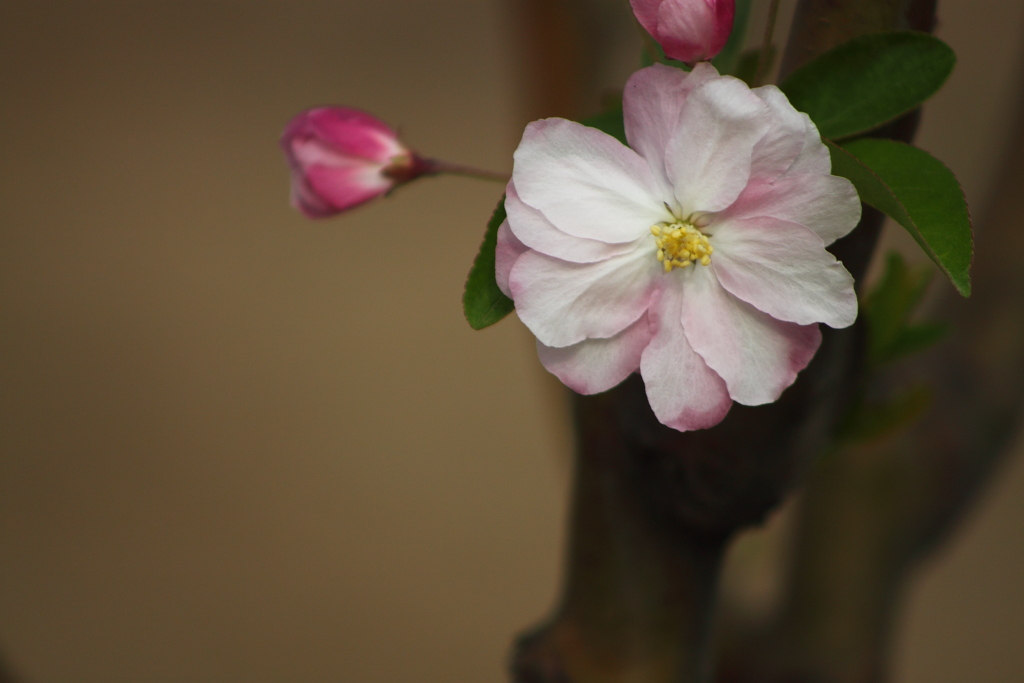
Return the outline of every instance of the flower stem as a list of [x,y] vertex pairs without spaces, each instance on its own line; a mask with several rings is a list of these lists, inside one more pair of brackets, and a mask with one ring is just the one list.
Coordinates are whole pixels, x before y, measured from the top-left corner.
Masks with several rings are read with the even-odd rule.
[[425,173],[432,174],[445,174],[476,178],[490,181],[506,183],[510,180],[509,176],[505,174],[463,165],[450,163],[445,161],[433,159],[423,159]]
[[780,0],[771,0],[765,31],[763,43],[759,59],[758,66],[754,83],[758,85],[764,84],[766,78],[770,69],[773,50],[772,43],[780,2]]

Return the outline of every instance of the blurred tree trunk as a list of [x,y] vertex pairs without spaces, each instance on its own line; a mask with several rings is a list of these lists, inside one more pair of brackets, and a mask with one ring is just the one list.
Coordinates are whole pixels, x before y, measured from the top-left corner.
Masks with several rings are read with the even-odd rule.
[[809,60],[850,39],[864,34],[890,30],[912,30],[932,32],[935,26],[937,0],[825,0],[800,0],[795,12],[788,45],[784,56],[781,72],[782,79]]
[[[784,608],[772,623],[732,626],[718,679],[724,683],[876,683],[886,678],[890,636],[902,589],[917,563],[944,538],[990,477],[1018,423],[1024,396],[1024,275],[1016,262],[1024,180],[1024,133],[1013,149],[997,204],[979,239],[974,298],[963,302],[948,287],[937,305],[956,333],[943,347],[865,382],[860,361],[864,323],[844,331],[828,330],[817,358],[779,403],[755,409],[736,406],[725,422],[706,432],[682,434],[664,428],[652,416],[637,376],[602,397],[574,397],[578,446],[566,585],[553,617],[521,639],[513,660],[514,679],[523,683],[709,680],[709,627],[722,552],[733,532],[761,519],[809,468]],[[532,57],[532,116],[584,114],[590,65],[599,46],[592,18],[581,14],[587,0],[521,0],[520,9]],[[895,29],[933,30],[936,0],[801,0],[781,69],[783,77],[819,53],[863,33]],[[935,408],[909,433],[858,445],[818,458],[850,396],[863,389],[879,394],[906,385],[910,377],[924,378],[936,388]],[[861,226],[832,249],[862,285],[884,218],[867,208]],[[910,142],[919,122],[916,112],[874,134]]]
[[[641,381],[636,375],[603,396],[574,397],[577,435],[576,477],[566,584],[560,604],[548,622],[521,638],[512,665],[515,680],[524,683],[641,681],[655,683],[703,682],[711,680],[710,636],[719,564],[728,540],[738,530],[760,521],[781,499],[812,460],[822,452],[860,382],[864,328],[861,322],[846,330],[825,330],[822,347],[810,366],[776,404],[754,408],[736,405],[720,426],[699,432],[681,433],[660,425],[649,408]],[[861,33],[911,26],[927,31],[934,22],[934,2],[919,0],[804,0],[798,9],[790,48],[783,64],[784,74],[817,54]],[[552,93],[551,110],[568,105],[562,97],[573,90],[564,80],[574,71],[541,63],[536,54],[556,58],[560,49],[585,44],[584,35],[562,35],[560,31],[579,31],[585,22],[571,19],[572,0],[522,0],[524,23],[536,70],[531,76],[537,102]],[[834,246],[837,255],[860,283],[877,242],[883,216],[869,210],[857,231]],[[883,134],[909,141],[916,128],[917,116],[910,116],[890,126]]]
[[[886,397],[919,382],[933,389],[934,404],[922,420],[907,431],[848,446],[817,463],[808,479],[800,504],[786,597],[777,621],[755,627],[733,624],[730,645],[722,658],[723,683],[772,683],[807,681],[826,683],[876,683],[887,679],[891,639],[903,591],[920,561],[944,540],[987,484],[1019,427],[1024,395],[1024,278],[1015,256],[1023,245],[1024,132],[1018,130],[1009,148],[996,198],[978,233],[973,298],[962,300],[944,281],[932,308],[935,316],[948,322],[952,336],[938,348],[871,377],[867,393]],[[927,17],[920,3],[911,8],[914,21]],[[1024,115],[1023,98],[1016,107]]]
[[613,86],[608,74],[616,69],[615,56],[610,48],[624,39],[634,39],[639,52],[640,38],[627,0],[508,0],[511,23],[516,27],[520,49],[517,57],[525,102],[523,109],[527,121],[554,116],[576,119],[593,113],[606,89]]
[[[760,636],[757,656],[749,650],[732,653],[727,662],[762,660],[769,651],[781,672],[778,678],[744,677],[744,681],[783,680],[799,671],[807,680],[862,683],[886,680],[890,642],[903,591],[918,566],[949,534],[984,489],[1019,429],[1024,395],[1024,276],[1015,256],[1024,245],[1024,197],[1024,133],[1018,131],[1010,144],[995,202],[979,229],[972,298],[964,301],[946,285],[932,308],[952,329],[951,338],[932,351],[873,378],[871,392],[885,395],[917,381],[933,389],[934,404],[924,418],[906,432],[848,447],[816,466],[800,506],[797,541],[788,583],[788,595],[774,633]],[[1024,115],[1023,100],[1016,107]]]

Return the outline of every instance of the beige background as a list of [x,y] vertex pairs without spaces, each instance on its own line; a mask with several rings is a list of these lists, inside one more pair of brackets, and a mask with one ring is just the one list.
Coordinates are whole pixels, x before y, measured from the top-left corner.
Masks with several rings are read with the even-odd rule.
[[[514,318],[484,333],[471,332],[460,315],[462,281],[500,186],[455,178],[423,182],[341,220],[311,225],[287,207],[287,176],[275,139],[288,118],[304,106],[334,101],[363,107],[400,126],[406,141],[432,155],[506,171],[522,124],[513,32],[502,0],[167,1],[0,0],[0,651],[28,681],[500,681],[511,635],[545,613],[557,590],[566,487],[564,408],[534,359],[531,341]],[[1024,461],[1017,456],[949,548],[929,567],[911,593],[895,658],[900,683],[1024,681]],[[961,69],[928,112],[922,143],[957,170],[981,217],[1021,76],[1024,7],[1018,0],[946,0],[941,34],[960,52]]]

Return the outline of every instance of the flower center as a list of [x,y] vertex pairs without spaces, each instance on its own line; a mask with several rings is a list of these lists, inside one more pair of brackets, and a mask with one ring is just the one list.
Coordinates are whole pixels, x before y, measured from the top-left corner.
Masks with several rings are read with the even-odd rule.
[[684,222],[676,222],[671,224],[662,224],[651,226],[651,232],[658,248],[657,258],[663,265],[666,273],[670,272],[675,268],[685,268],[697,263],[707,267],[710,263],[714,249],[710,244],[707,236],[690,223]]

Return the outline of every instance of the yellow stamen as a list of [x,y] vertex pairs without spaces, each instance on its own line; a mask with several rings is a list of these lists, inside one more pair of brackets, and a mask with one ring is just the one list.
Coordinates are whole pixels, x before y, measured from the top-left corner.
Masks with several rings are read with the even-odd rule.
[[698,263],[704,266],[710,265],[713,248],[710,244],[707,236],[690,223],[686,222],[676,222],[676,223],[651,226],[651,232],[654,237],[657,248],[657,261],[662,262],[666,273],[676,268],[685,268]]

